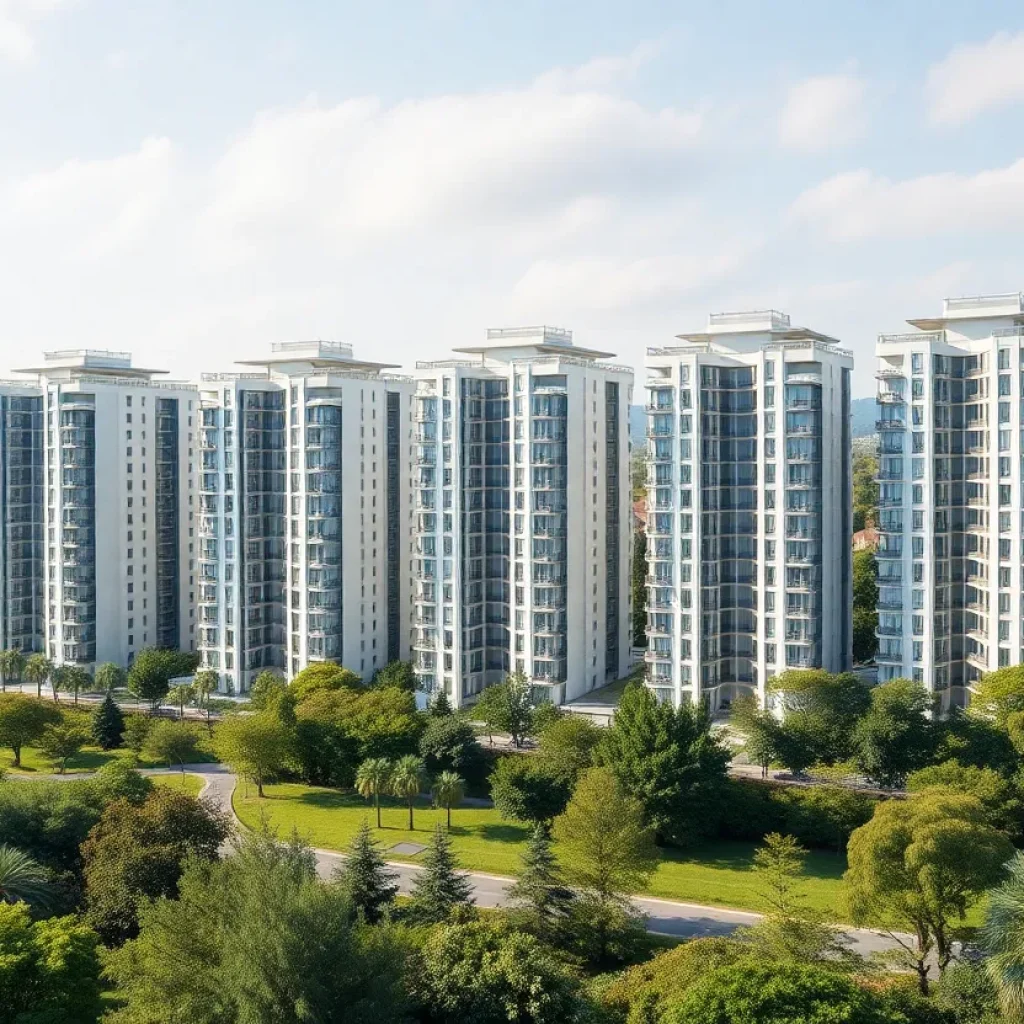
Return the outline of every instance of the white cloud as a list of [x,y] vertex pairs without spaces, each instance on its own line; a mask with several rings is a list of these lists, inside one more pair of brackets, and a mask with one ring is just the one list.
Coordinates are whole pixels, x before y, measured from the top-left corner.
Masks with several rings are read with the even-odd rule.
[[841,239],[855,239],[881,236],[903,238],[963,232],[977,233],[1024,223],[1024,158],[1006,167],[983,171],[972,175],[945,173],[917,177],[895,182],[864,169],[839,174],[804,192],[791,206],[791,214],[796,218],[819,223],[831,236]]
[[33,23],[47,16],[63,5],[63,0],[0,0],[0,61],[20,65],[31,64],[36,58],[36,50],[35,41],[31,29]]
[[989,109],[1024,100],[1024,31],[1014,35],[1000,31],[983,43],[964,44],[953,49],[945,59],[930,69],[927,87],[931,102],[930,116],[938,123],[961,123]]
[[554,69],[538,77],[536,84],[539,88],[557,90],[582,90],[603,89],[630,79],[642,68],[660,55],[664,47],[663,40],[641,42],[626,54],[595,58],[577,67]]
[[783,145],[797,149],[812,151],[852,142],[861,137],[866,129],[866,118],[864,108],[865,86],[861,79],[851,74],[838,74],[809,78],[791,87],[779,120],[779,138]]

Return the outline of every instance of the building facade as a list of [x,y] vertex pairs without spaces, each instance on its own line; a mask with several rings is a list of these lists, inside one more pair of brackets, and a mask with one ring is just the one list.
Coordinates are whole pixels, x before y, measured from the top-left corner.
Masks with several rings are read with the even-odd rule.
[[879,391],[878,655],[879,679],[914,678],[934,691],[943,710],[969,703],[971,689],[982,673],[1024,661],[1024,609],[1020,603],[1024,580],[1024,494],[1022,488],[1024,361],[1024,296],[1012,294],[946,299],[941,317],[910,320],[913,332],[879,337],[877,346]]
[[766,680],[785,669],[819,667],[838,672],[850,667],[852,657],[850,380],[853,358],[830,337],[791,325],[789,317],[776,311],[712,314],[705,332],[680,335],[680,346],[648,349],[646,386],[648,390],[647,682],[660,699],[676,702],[706,700],[714,710],[743,693],[755,692],[764,703]]
[[246,362],[261,369],[239,374],[210,374],[203,376],[200,438],[198,586],[199,648],[205,666],[219,672],[224,689],[244,693],[262,669],[275,669],[290,678],[311,662],[335,660],[367,680],[391,660],[408,657],[409,615],[408,585],[410,548],[408,502],[411,380],[385,373],[389,365],[355,359],[350,345],[330,342],[275,344],[269,357]]
[[420,686],[429,693],[444,690],[455,707],[472,701],[484,687],[515,671],[526,674],[539,694],[560,704],[626,674],[630,663],[630,586],[631,512],[628,421],[633,371],[608,364],[609,353],[574,346],[570,332],[548,328],[488,330],[486,343],[456,350],[463,359],[417,363],[412,454],[412,660]]
[[41,365],[17,371],[35,376],[35,382],[0,386],[3,475],[4,585],[3,646],[43,652],[57,665],[129,664],[139,650],[153,645],[192,650],[195,640],[194,597],[194,422],[199,406],[195,385],[157,380],[162,371],[133,367],[129,353],[73,350],[45,353]]

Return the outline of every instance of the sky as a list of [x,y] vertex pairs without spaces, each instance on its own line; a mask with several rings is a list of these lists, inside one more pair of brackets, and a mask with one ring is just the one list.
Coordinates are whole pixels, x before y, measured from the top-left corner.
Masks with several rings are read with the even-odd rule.
[[640,370],[645,348],[703,327],[710,311],[776,308],[854,350],[856,396],[873,394],[874,336],[901,329],[905,318],[938,314],[944,296],[1024,290],[1024,6],[1016,2],[758,3],[454,0],[270,3],[263,0],[0,0],[0,368],[31,364],[43,348],[130,349],[139,365],[159,365],[186,379],[261,354],[274,341],[319,338],[352,342],[357,355],[405,365],[480,341],[487,327],[546,324],[572,329],[577,343],[611,351]]

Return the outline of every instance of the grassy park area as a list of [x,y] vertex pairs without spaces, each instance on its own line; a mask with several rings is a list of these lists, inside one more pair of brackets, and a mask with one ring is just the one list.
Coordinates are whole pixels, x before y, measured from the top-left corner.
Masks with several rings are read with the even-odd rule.
[[[65,774],[77,774],[93,772],[112,760],[130,756],[130,752],[122,748],[113,750],[105,751],[97,746],[87,745],[68,760]],[[25,746],[21,753],[21,766],[17,768],[12,767],[13,757],[9,749],[0,750],[0,769],[7,772],[25,774],[50,774],[54,772],[54,767],[37,747]],[[195,757],[195,763],[214,763],[216,759],[213,754],[204,748],[205,744],[201,741],[200,748]],[[166,762],[157,762],[143,756],[138,759],[138,768],[158,768],[167,767]]]
[[154,785],[169,788],[180,791],[192,796],[198,796],[203,787],[203,779],[197,775],[185,773],[176,772],[170,774],[149,776]]
[[[258,827],[263,817],[284,836],[294,830],[315,847],[344,850],[364,818],[375,824],[374,806],[354,793],[292,784],[266,786],[266,798],[257,800],[254,789],[240,784],[234,796],[235,812],[249,827]],[[754,844],[738,842],[711,842],[691,851],[666,850],[646,892],[660,898],[754,910],[765,909],[751,872]],[[495,809],[470,807],[453,809],[451,837],[462,868],[501,875],[517,874],[529,829],[524,825],[503,821]],[[427,843],[436,821],[444,821],[444,811],[432,811],[426,801],[416,806],[413,832],[407,831],[408,813],[406,805],[392,799],[382,801],[382,829],[373,833],[385,849],[402,842]],[[841,877],[846,866],[845,857],[813,850],[807,858],[807,889],[811,905],[842,917],[843,898]],[[415,862],[418,858],[400,856],[387,851],[387,858]]]

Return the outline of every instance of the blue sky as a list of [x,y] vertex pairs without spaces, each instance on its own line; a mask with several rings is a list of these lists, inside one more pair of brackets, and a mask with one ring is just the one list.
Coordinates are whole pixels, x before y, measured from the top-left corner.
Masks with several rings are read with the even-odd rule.
[[406,364],[478,339],[487,326],[544,322],[573,328],[579,341],[618,351],[622,361],[640,365],[644,348],[701,326],[710,310],[775,307],[849,345],[857,356],[856,393],[872,393],[873,335],[938,310],[943,296],[1024,289],[1024,11],[1019,3],[475,3],[463,0],[377,4],[64,0],[0,0],[0,334],[7,368],[44,347],[124,347],[181,375],[224,368],[280,339],[323,337],[351,341],[359,353]]

